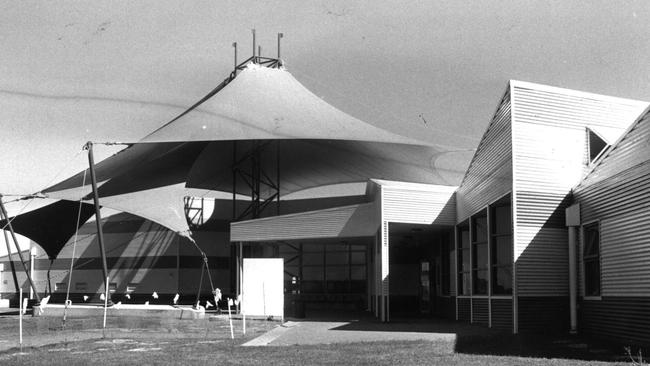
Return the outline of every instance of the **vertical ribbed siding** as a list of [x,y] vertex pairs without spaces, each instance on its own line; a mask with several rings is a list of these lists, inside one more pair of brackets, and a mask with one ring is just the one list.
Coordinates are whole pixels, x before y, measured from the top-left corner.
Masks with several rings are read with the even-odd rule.
[[650,220],[650,121],[646,114],[628,133],[574,192],[575,200],[581,204],[581,217],[583,224],[600,219],[601,287],[601,296],[650,296]]
[[458,320],[462,321],[466,321],[469,322],[471,318],[471,302],[470,298],[457,298],[458,304]]
[[473,324],[483,325],[487,326],[489,323],[489,313],[488,298],[484,297],[480,298],[474,297],[472,300]]
[[383,208],[384,219],[391,222],[425,224],[450,225],[454,225],[456,218],[456,206],[455,202],[454,187],[447,187],[441,186],[439,191],[429,190],[401,189],[396,187],[382,187],[383,201]]
[[606,127],[612,131],[622,133],[645,107],[645,103],[581,93],[517,82],[512,82],[513,162],[514,177],[513,188],[515,217],[514,250],[517,263],[517,290],[519,296],[557,296],[567,294],[567,234],[564,225],[564,209],[567,205],[569,192],[580,180],[584,170],[586,136],[585,127]]
[[464,178],[457,192],[457,221],[459,222],[511,191],[512,184],[511,107],[510,94],[506,93],[480,143]]
[[494,298],[491,299],[492,305],[491,307],[492,311],[492,328],[501,329],[506,329],[511,330],[513,317],[512,310],[512,298],[502,299]]

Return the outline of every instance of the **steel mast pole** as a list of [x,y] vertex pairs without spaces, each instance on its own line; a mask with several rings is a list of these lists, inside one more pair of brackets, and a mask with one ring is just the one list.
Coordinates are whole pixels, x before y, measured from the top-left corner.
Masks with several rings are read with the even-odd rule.
[[[14,263],[11,259],[11,251],[9,242],[9,238],[6,230],[3,230],[4,237],[7,250],[7,253],[12,274],[14,282],[15,288],[16,293],[20,292],[19,291],[18,279],[17,278],[16,271]],[[0,219],[2,218],[0,215]]]
[[[99,243],[100,252],[102,259],[102,268],[105,287],[105,292],[108,292],[109,288],[109,280],[108,273],[106,256],[103,238],[103,232],[101,222],[101,217],[98,192],[97,188],[95,171],[94,166],[93,143],[89,141],[85,147],[88,151],[89,169],[92,187],[95,210],[98,243]],[[112,305],[112,301],[107,298],[109,306]]]
[[[4,205],[2,201],[2,195],[0,195],[0,210],[3,216],[7,221],[7,227],[8,227],[22,265],[30,285],[34,292],[36,297],[37,303],[40,303],[40,297],[31,277],[31,275],[26,267],[25,262],[23,258],[22,253],[18,245],[18,242],[10,220]],[[9,260],[11,258],[10,253],[8,253]]]
[[256,60],[256,33],[255,29],[252,29],[253,45],[253,55],[252,57],[253,63],[257,63]]

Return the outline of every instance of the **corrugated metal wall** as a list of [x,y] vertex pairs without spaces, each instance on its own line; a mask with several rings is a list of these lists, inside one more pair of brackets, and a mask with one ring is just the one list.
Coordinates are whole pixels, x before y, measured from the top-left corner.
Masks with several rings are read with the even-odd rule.
[[585,186],[613,177],[639,165],[647,162],[650,155],[650,111],[639,118],[636,123],[632,126],[616,145],[606,155],[587,177],[581,182],[580,187]]
[[475,324],[489,326],[489,305],[487,297],[473,297],[471,302],[472,304],[472,323]]
[[608,179],[583,188],[576,192],[576,197],[582,205],[582,222],[587,223],[594,220],[600,220],[601,256],[601,295],[606,296],[650,296],[650,163],[647,162],[631,170],[626,171]]
[[379,226],[377,218],[377,208],[374,203],[367,203],[294,214],[231,223],[231,242],[245,241],[244,242],[258,241],[291,240],[296,239],[350,237],[373,236]]
[[617,129],[622,133],[645,107],[645,103],[583,93],[513,81],[511,85],[512,103],[513,199],[515,215],[514,250],[517,263],[517,290],[519,296],[566,296],[568,291],[567,234],[564,224],[564,209],[567,204],[571,188],[579,182],[583,174],[585,160],[586,128],[591,126],[596,129],[604,127],[611,131]]
[[383,202],[383,210],[384,220],[397,223],[431,224],[444,225],[455,225],[456,216],[455,187],[448,187],[440,186],[438,190],[424,190],[406,189],[395,187],[390,187],[382,186]]
[[471,299],[469,298],[457,298],[458,314],[458,320],[464,321],[468,321],[469,322],[471,318]]
[[[598,335],[638,341],[650,342],[650,334],[646,330],[650,312],[648,305],[650,298],[650,218],[650,115],[646,114],[628,132],[574,192],[574,199],[581,204],[581,220],[583,224],[600,220],[601,299],[595,300],[586,299],[582,301],[581,316],[581,328],[587,332]],[[581,293],[585,293],[581,282]]]
[[580,315],[578,324],[581,332],[596,336],[610,338],[616,338],[619,343],[623,343],[627,345],[635,344],[647,346],[650,342],[650,297],[633,297],[604,297],[598,301],[581,301]]
[[492,326],[494,328],[501,329],[505,329],[512,330],[512,320],[513,322],[512,308],[513,302],[511,298],[491,298],[492,305],[491,303],[492,316],[491,314]]
[[543,332],[547,333],[568,331],[569,317],[569,301],[568,297],[561,297],[557,296],[551,297],[548,296],[538,297],[525,296],[518,299],[519,313],[519,332]]
[[511,156],[512,152],[511,137],[511,104],[509,91],[507,92],[501,102],[492,120],[479,145],[462,183],[458,189],[456,197],[457,203],[457,222],[462,221],[471,215],[484,208],[489,203],[493,202],[511,191],[512,183],[512,161]]

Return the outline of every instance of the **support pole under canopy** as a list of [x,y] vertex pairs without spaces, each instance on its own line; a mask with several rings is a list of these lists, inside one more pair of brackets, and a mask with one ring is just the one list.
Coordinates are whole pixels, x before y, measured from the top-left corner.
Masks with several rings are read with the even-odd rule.
[[11,259],[11,251],[9,242],[9,238],[6,230],[3,230],[4,237],[7,251],[8,259],[10,266],[13,278],[16,293],[20,292],[19,291],[19,286],[14,262]]
[[[109,280],[108,273],[106,256],[103,238],[103,233],[101,221],[101,215],[100,211],[99,198],[96,181],[95,168],[94,166],[93,145],[89,140],[85,147],[88,151],[89,169],[91,180],[95,210],[98,243],[102,260],[102,267],[105,290],[108,294],[109,284]],[[112,305],[112,300],[107,299],[109,307]]]
[[[2,197],[0,194],[0,210],[2,215],[7,221],[7,227],[8,227],[15,246],[22,265],[25,272],[31,288],[34,291],[37,303],[40,303],[40,298],[38,294],[38,290],[36,288],[23,258],[22,253],[18,245],[18,242],[10,220],[4,205],[2,201]],[[11,261],[10,252],[8,252],[8,256]]]

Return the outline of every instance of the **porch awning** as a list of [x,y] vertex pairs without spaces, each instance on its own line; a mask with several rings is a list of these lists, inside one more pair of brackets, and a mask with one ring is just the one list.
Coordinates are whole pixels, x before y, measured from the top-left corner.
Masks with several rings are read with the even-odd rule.
[[375,235],[379,227],[378,207],[374,202],[366,203],[313,211],[238,222],[231,223],[231,242],[250,242],[288,240],[338,238],[366,237]]

